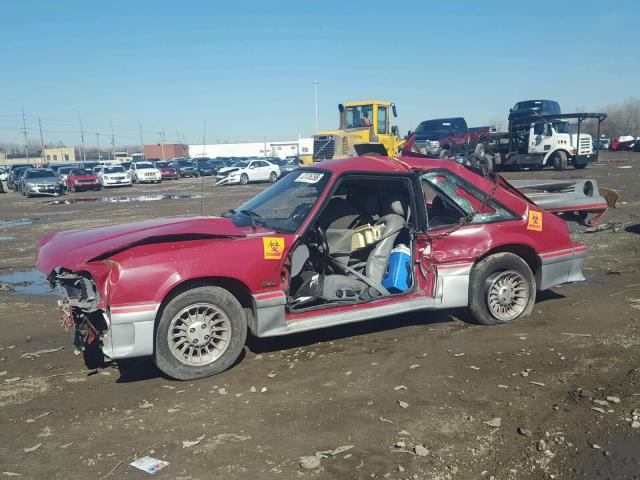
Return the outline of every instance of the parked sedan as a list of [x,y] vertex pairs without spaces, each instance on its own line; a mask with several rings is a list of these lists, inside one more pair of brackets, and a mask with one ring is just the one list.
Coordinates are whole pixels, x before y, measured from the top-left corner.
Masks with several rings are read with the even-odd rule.
[[216,185],[239,184],[244,185],[250,182],[268,181],[272,183],[276,182],[280,175],[280,169],[278,165],[275,165],[263,160],[249,160],[238,162],[231,167],[228,167],[218,170]]
[[216,167],[215,163],[210,160],[206,159],[207,160],[200,160],[195,162],[197,170],[199,176],[212,176],[216,175],[217,171],[217,167]]
[[24,164],[14,164],[9,167],[7,179],[7,188],[17,191],[17,183],[19,176],[24,170],[28,168],[32,168],[32,165]]
[[162,180],[176,180],[180,178],[180,176],[177,169],[173,166],[172,162],[166,161],[158,161],[155,165],[160,171]]
[[102,187],[99,177],[90,171],[84,168],[80,168],[76,167],[67,174],[66,181],[66,188],[73,192],[88,190],[94,190],[99,191]]
[[123,166],[103,166],[94,168],[94,172],[99,178],[100,182],[103,187],[131,186],[132,182],[130,174],[124,170]]
[[129,170],[131,177],[133,183],[160,183],[162,179],[161,171],[152,163],[147,161],[143,161],[141,162],[132,162]]
[[296,157],[294,158],[289,159],[284,163],[285,164],[280,166],[281,174],[282,178],[283,177],[291,173],[296,170],[300,167],[300,163],[299,159]]
[[42,195],[53,196],[64,195],[64,185],[57,175],[51,169],[43,169],[27,168],[24,172],[20,180],[20,190],[22,194],[28,198],[34,196]]

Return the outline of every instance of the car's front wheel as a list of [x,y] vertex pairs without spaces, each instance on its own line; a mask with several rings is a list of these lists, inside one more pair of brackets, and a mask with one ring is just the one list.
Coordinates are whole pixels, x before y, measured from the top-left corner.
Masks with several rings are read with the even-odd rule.
[[536,293],[536,285],[535,278],[528,264],[520,257],[514,254],[505,252],[491,255],[477,263],[472,269],[469,281],[469,308],[472,322],[486,325],[505,324],[530,314],[534,306]]
[[275,183],[277,181],[278,177],[277,173],[275,172],[271,172],[269,178],[269,182],[271,183]]
[[240,184],[245,185],[248,183],[249,179],[247,174],[242,174],[240,178]]
[[162,313],[156,328],[154,361],[160,370],[171,377],[180,380],[190,380],[217,374],[227,369],[237,360],[244,346],[247,332],[247,325],[245,313],[237,299],[228,291],[222,288],[210,286],[194,288],[178,295],[167,304]]

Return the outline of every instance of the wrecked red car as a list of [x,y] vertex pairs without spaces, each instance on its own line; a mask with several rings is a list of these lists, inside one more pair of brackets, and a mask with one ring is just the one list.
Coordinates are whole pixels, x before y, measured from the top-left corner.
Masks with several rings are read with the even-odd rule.
[[485,178],[452,161],[415,158],[358,157],[324,162],[298,169],[241,206],[218,217],[183,217],[56,233],[40,240],[36,266],[63,292],[60,302],[64,322],[75,326],[77,347],[96,341],[108,359],[151,356],[160,370],[181,381],[216,374],[232,366],[242,351],[248,330],[258,337],[284,335],[413,311],[468,307],[471,321],[481,324],[506,324],[531,313],[537,292],[563,283],[584,280],[582,268],[587,248],[571,240],[566,222],[534,204],[499,177]]

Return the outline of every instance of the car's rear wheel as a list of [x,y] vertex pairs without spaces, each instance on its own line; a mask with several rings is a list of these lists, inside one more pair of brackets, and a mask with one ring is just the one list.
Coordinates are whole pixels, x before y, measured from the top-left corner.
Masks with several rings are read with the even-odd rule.
[[249,179],[247,175],[248,174],[242,174],[240,178],[240,184],[245,185],[248,183]]
[[275,173],[277,172],[271,172],[269,178],[270,183],[275,183],[277,181],[278,177],[279,176]]
[[514,254],[505,252],[492,255],[480,261],[473,267],[469,281],[469,308],[472,322],[486,325],[505,324],[530,314],[535,303],[536,289],[535,278],[527,263],[520,257]]
[[194,288],[176,296],[165,307],[156,328],[154,360],[158,368],[166,374],[178,380],[189,380],[217,374],[227,369],[237,360],[244,346],[247,332],[247,325],[245,313],[237,299],[228,291],[222,288],[210,286]]

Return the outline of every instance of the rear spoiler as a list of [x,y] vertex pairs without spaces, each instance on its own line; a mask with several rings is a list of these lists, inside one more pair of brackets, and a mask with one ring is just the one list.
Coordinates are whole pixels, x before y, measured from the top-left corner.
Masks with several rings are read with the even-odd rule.
[[[509,191],[516,190],[520,196],[548,211],[561,215],[568,220],[577,220],[591,227],[597,224],[609,208],[614,206],[619,198],[619,194],[613,190],[605,188],[598,188],[596,181],[590,179],[568,180],[515,180],[510,183],[503,179],[502,180],[510,186]],[[589,214],[593,214],[592,218],[588,218]]]

